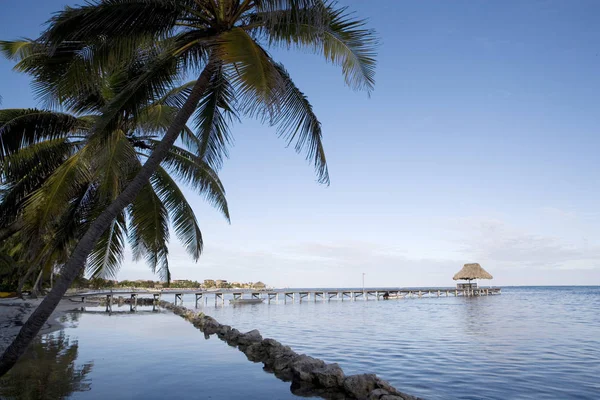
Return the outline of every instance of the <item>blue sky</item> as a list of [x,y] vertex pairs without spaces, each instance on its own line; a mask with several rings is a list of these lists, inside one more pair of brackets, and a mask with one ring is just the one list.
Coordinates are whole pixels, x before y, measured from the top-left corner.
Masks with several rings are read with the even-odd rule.
[[[480,262],[494,277],[497,285],[539,284],[600,284],[600,157],[598,97],[600,90],[600,3],[596,1],[452,1],[342,0],[360,15],[368,18],[380,37],[376,89],[371,96],[345,88],[340,70],[312,54],[273,51],[311,101],[322,122],[332,184],[328,187],[317,184],[312,167],[275,135],[273,129],[247,119],[233,127],[235,144],[220,176],[226,186],[232,217],[231,226],[196,196],[193,202],[205,237],[205,253],[197,265],[190,260],[173,237],[170,249],[173,278],[263,281],[272,286],[360,286],[363,272],[368,286],[453,285],[452,276],[465,262]],[[23,0],[6,3],[0,16],[0,39],[36,37],[51,13],[70,3],[63,0]],[[27,77],[11,72],[12,64],[2,59],[0,63],[0,93],[5,108],[36,106]],[[118,279],[152,278],[146,266],[126,260]]]

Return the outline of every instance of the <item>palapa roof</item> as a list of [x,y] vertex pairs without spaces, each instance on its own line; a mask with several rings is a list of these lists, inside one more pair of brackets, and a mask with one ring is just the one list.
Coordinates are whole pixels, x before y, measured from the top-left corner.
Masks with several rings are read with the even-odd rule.
[[265,288],[266,286],[263,282],[259,281],[255,283],[252,286],[255,288]]
[[465,265],[459,272],[454,275],[453,280],[462,280],[485,279],[493,279],[492,275],[486,271],[477,263],[470,263]]

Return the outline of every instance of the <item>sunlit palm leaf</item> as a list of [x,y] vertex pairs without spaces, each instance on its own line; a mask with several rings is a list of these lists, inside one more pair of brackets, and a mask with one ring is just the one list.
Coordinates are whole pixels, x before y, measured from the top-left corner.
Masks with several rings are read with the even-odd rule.
[[280,86],[279,76],[276,71],[267,52],[246,32],[240,28],[234,28],[219,35],[217,53],[232,77],[232,84],[245,97],[254,101],[260,101],[270,108],[274,106],[270,103],[273,99],[272,93]]

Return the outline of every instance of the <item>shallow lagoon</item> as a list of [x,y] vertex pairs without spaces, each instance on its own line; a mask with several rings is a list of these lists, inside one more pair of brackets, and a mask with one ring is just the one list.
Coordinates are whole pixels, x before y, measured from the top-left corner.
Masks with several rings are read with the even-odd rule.
[[[119,313],[129,309],[129,306],[112,309],[118,311],[110,315],[102,313],[95,314],[85,313],[70,315],[67,328],[45,336],[35,344],[16,372],[27,376],[19,379],[11,373],[4,381],[0,394],[1,399],[10,398],[10,394],[21,393],[16,399],[57,399],[57,392],[50,387],[73,387],[72,399],[167,399],[184,398],[207,399],[289,399],[298,398],[290,393],[290,384],[280,381],[262,370],[262,365],[249,362],[243,353],[227,345],[214,337],[206,340],[201,332],[179,317],[167,312]],[[74,366],[65,361],[59,366],[50,367],[54,354],[51,349],[62,341],[62,352],[77,352]],[[41,381],[45,389],[27,393],[23,389]],[[40,369],[44,370],[28,376],[30,370]],[[40,360],[44,355],[49,358],[46,362]],[[85,373],[82,380],[80,376],[83,368]],[[63,344],[67,339],[70,346]]]

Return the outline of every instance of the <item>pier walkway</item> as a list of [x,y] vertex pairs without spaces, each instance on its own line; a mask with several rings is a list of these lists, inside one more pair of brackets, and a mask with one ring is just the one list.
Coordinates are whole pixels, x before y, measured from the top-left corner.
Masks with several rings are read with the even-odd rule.
[[265,299],[269,304],[273,301],[294,302],[299,302],[311,300],[315,301],[326,301],[337,300],[341,301],[402,299],[407,298],[418,298],[460,296],[468,297],[473,296],[484,296],[501,294],[501,287],[453,288],[445,287],[433,287],[429,288],[367,288],[291,289],[271,289],[263,290],[241,289],[220,289],[212,290],[190,289],[165,289],[155,290],[151,289],[129,290],[106,290],[90,291],[66,295],[67,298],[81,298],[82,303],[88,297],[102,297],[106,296],[107,304],[112,304],[114,297],[130,297],[130,302],[137,306],[137,299],[139,295],[152,295],[156,303],[164,296],[173,296],[175,304],[182,303],[184,295],[194,295],[196,307],[203,299],[207,301],[209,297],[214,297],[215,304],[224,303],[226,295],[230,295],[234,299],[240,299],[246,297],[257,299]]

